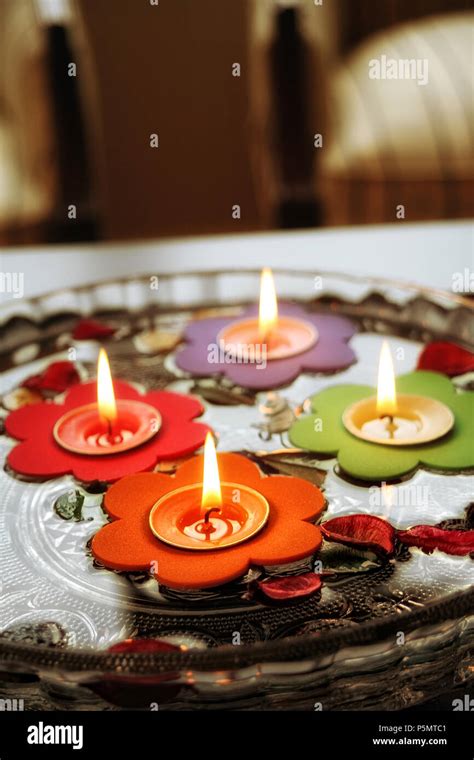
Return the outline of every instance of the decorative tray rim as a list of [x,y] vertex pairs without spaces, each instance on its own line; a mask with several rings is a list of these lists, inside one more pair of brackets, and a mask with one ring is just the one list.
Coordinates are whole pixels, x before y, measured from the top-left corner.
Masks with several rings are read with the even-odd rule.
[[451,620],[455,622],[474,613],[474,587],[461,592],[456,592],[441,600],[429,602],[421,609],[404,612],[395,616],[368,621],[362,626],[322,632],[317,636],[312,635],[294,636],[281,640],[258,642],[237,647],[231,645],[203,650],[192,649],[172,652],[123,652],[115,654],[107,651],[91,651],[79,648],[53,649],[44,645],[33,645],[12,641],[0,641],[0,659],[10,662],[42,666],[46,652],[53,656],[54,662],[50,664],[71,672],[85,671],[117,672],[141,675],[144,665],[147,672],[164,672],[175,668],[194,667],[206,670],[243,668],[262,663],[285,661],[297,661],[334,654],[345,647],[379,644],[402,627],[407,632]]

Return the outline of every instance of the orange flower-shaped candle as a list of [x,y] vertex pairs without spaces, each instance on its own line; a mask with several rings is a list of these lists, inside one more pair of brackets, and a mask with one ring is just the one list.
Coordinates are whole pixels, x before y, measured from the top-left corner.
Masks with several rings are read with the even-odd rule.
[[[203,512],[195,502],[196,490],[202,495],[204,457],[196,457],[182,465],[174,476],[155,473],[144,473],[125,477],[110,488],[105,497],[105,508],[112,522],[100,529],[92,540],[92,552],[96,559],[107,568],[124,571],[148,570],[164,585],[174,588],[203,588],[221,585],[244,575],[252,565],[266,566],[287,564],[315,554],[321,543],[321,530],[313,523],[324,507],[324,497],[318,488],[304,480],[286,476],[263,476],[257,466],[244,457],[236,454],[224,453],[217,458],[222,492],[207,495]],[[169,509],[175,498],[182,508]]]

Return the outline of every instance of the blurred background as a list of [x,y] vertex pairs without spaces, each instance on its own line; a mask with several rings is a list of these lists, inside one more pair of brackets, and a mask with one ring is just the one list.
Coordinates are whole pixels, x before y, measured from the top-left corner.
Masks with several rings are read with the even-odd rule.
[[[129,239],[330,226],[464,218],[473,216],[474,181],[473,14],[469,0],[208,0],[0,0],[0,245]],[[428,82],[369,78],[370,61],[381,58],[428,60]]]

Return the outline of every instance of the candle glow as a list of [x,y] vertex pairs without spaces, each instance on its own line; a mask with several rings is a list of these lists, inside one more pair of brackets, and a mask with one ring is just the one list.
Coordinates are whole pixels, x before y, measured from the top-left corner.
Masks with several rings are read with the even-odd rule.
[[53,430],[53,436],[60,446],[75,453],[94,456],[116,454],[130,450],[145,443],[157,434],[161,426],[161,415],[155,407],[138,399],[120,399],[116,400],[108,358],[105,350],[101,348],[98,359],[96,391],[96,402],[70,408],[56,423]]
[[269,516],[269,505],[264,496],[251,487],[238,483],[220,481],[217,456],[212,433],[208,432],[205,441],[203,460],[203,483],[194,483],[177,488],[163,495],[155,504],[150,513],[149,522],[152,532],[162,541],[176,547],[194,550],[212,550],[225,548],[246,541],[263,528]]
[[384,340],[382,345],[379,362],[377,390],[377,401],[376,408],[379,416],[393,416],[397,413],[398,409],[396,392],[395,375],[392,356],[388,342]]
[[259,334],[262,342],[266,342],[269,336],[278,326],[278,307],[275,286],[272,271],[268,268],[264,268],[261,273],[259,311]]
[[102,420],[111,425],[117,421],[117,409],[111,374],[108,358],[105,351],[102,347],[99,352],[97,378],[97,399],[99,414]]
[[212,434],[209,431],[206,436],[204,450],[203,481],[201,503],[201,510],[204,512],[209,509],[222,506],[222,499],[220,479],[219,475],[217,457],[214,441]]
[[422,396],[402,393],[397,395],[394,370],[392,357],[388,343],[384,340],[382,344],[379,363],[377,391],[376,396],[362,399],[352,404],[344,411],[342,419],[344,426],[355,436],[374,443],[405,446],[429,442],[445,435],[453,427],[454,417],[450,408],[438,400]]
[[[217,336],[217,344],[223,347],[230,363],[256,363],[255,358],[259,353],[264,360],[258,363],[258,368],[265,369],[267,361],[286,359],[307,352],[318,341],[318,333],[313,324],[302,319],[284,313],[280,316],[272,271],[268,268],[264,268],[261,273],[260,284],[260,295],[258,317],[252,315],[240,320],[233,321],[221,329]],[[255,350],[258,345],[259,352]]]

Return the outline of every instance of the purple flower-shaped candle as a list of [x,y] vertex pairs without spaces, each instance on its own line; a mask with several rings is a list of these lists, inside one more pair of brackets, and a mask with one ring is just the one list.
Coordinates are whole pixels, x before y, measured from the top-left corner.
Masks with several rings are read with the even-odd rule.
[[283,303],[277,308],[273,291],[262,320],[262,295],[259,308],[255,306],[245,311],[240,319],[216,318],[198,320],[190,324],[185,333],[186,346],[177,355],[176,362],[179,368],[195,376],[223,375],[237,385],[248,388],[261,389],[273,388],[289,384],[303,372],[333,372],[344,369],[355,361],[356,357],[348,342],[356,331],[354,324],[345,318],[333,315],[310,313],[296,305]]

